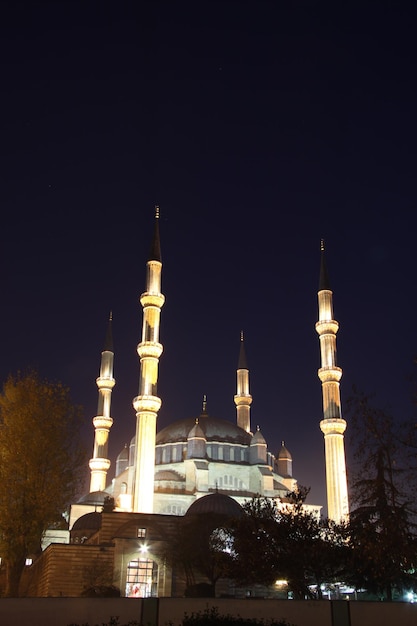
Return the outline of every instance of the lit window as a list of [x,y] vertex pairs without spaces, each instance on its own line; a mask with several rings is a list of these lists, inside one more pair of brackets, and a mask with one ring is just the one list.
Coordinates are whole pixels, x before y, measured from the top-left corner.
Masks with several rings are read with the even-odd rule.
[[137,538],[145,538],[146,536],[146,528],[137,528]]
[[157,592],[158,566],[154,561],[146,558],[139,558],[129,562],[127,570],[126,587],[125,597],[157,597]]

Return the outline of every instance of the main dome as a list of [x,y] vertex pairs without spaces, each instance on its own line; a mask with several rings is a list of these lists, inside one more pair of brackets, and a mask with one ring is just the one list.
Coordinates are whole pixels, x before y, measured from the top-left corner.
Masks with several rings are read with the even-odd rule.
[[[250,445],[252,435],[231,422],[217,418],[213,418],[203,414],[198,417],[198,424],[201,428],[205,436],[207,441],[219,441],[246,445]],[[182,441],[186,442],[190,432],[196,423],[196,418],[187,418],[174,422],[167,426],[157,433],[156,438],[156,445],[161,444],[173,443]]]

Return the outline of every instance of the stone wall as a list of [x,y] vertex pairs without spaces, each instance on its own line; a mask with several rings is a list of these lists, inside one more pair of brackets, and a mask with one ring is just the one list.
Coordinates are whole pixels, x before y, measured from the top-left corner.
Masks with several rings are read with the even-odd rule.
[[101,599],[79,598],[23,598],[15,599],[1,598],[0,603],[0,624],[17,624],[21,626],[67,626],[71,624],[83,625],[87,623],[91,626],[108,623],[111,616],[118,616],[120,625],[136,620],[144,626],[180,626],[184,613],[200,612],[212,606],[217,607],[220,614],[230,614],[262,619],[280,618],[295,626],[390,626],[397,624],[404,626],[415,626],[417,622],[417,604],[404,603],[327,601],[255,600],[163,598],[136,599],[122,598],[105,598]]

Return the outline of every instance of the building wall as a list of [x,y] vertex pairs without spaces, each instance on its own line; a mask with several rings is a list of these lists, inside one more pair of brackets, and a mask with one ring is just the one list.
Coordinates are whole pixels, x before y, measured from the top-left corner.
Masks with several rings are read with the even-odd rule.
[[408,603],[362,602],[332,601],[240,600],[196,598],[165,598],[155,599],[103,598],[19,598],[15,599],[4,598],[0,599],[0,624],[17,624],[21,626],[67,626],[71,623],[81,625],[87,623],[91,626],[98,623],[108,623],[111,616],[119,616],[119,624],[135,620],[148,626],[167,626],[168,622],[175,626],[179,626],[185,613],[204,611],[211,607],[217,607],[220,614],[238,615],[244,618],[283,619],[297,626],[389,626],[396,624],[403,626],[414,626],[417,622],[417,605]]

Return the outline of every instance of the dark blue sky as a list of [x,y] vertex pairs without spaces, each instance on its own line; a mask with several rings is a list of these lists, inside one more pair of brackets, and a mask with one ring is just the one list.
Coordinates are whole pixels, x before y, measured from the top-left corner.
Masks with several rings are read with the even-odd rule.
[[364,2],[339,8],[328,2],[154,2],[3,2],[1,6],[1,257],[3,303],[0,314],[3,331],[1,377],[30,366],[69,385],[75,401],[85,406],[87,447],[92,451],[97,395],[95,383],[109,310],[114,310],[115,380],[110,446],[112,459],[133,434],[135,418],[131,400],[137,394],[139,367],[136,349],[142,328],[138,297],[143,290],[155,203],[160,203],[165,304],[162,314],[161,340],[165,347],[160,366],[161,424],[200,413],[202,395],[207,394],[210,414],[235,421],[233,399],[240,330],[244,329],[253,396],[252,426],[259,424],[273,452],[283,439],[293,455],[294,476],[312,488],[310,502],[324,503],[324,469],[318,344],[315,330],[320,238],[324,236],[338,322],[338,360],[343,369],[342,398],[349,396],[353,382],[375,396],[379,406],[390,406],[399,419],[412,414],[410,379],[416,354],[416,153],[415,12],[406,3]]

